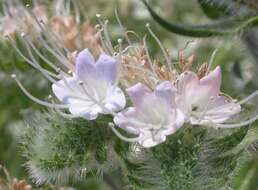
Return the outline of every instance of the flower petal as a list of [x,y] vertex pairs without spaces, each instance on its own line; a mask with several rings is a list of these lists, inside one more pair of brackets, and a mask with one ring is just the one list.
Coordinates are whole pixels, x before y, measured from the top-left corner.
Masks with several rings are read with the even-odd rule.
[[120,110],[124,108],[126,104],[126,99],[124,94],[120,88],[119,87],[115,87],[114,91],[112,86],[111,89],[112,87],[112,91],[107,93],[109,94],[106,96],[108,97],[105,102],[106,102],[105,106],[108,110],[113,111],[115,112]]
[[104,80],[110,83],[114,83],[116,81],[118,69],[118,63],[116,59],[106,54],[101,54],[96,64],[96,68],[99,75],[99,76],[104,78]]
[[86,101],[71,99],[69,101],[69,111],[74,115],[81,115],[79,116],[83,117],[88,120],[93,120],[97,118],[98,114],[99,112],[100,114],[101,109],[98,105],[91,103],[93,102],[88,101],[88,102]]
[[121,112],[117,114],[118,115],[114,117],[114,123],[121,128],[124,129],[128,132],[134,134],[139,134],[139,130],[136,128],[134,126],[130,121],[131,121],[130,118],[136,118],[137,114],[136,109],[134,107],[130,107]]
[[232,100],[225,96],[219,96],[219,97],[215,99],[209,107],[205,115],[205,119],[217,124],[222,123],[231,118],[232,116],[241,112],[241,107],[240,105],[233,102]]
[[167,102],[167,104],[171,105],[175,105],[175,100],[174,102],[175,96],[176,91],[177,93],[177,89],[170,83],[172,82],[166,81],[163,82],[156,87],[155,91],[155,95],[160,98]]
[[77,82],[79,81],[74,77],[68,77],[70,78],[66,78],[67,84],[62,80],[58,81],[57,84],[52,84],[52,90],[56,97],[61,101],[67,103],[67,100],[70,95],[74,94],[74,93],[71,88],[68,87],[76,88],[76,86],[78,86]]
[[221,83],[221,72],[219,67],[217,67],[215,71],[211,72],[211,73],[200,80],[199,80],[197,75],[195,73],[191,72],[184,72],[184,73],[180,75],[179,80],[178,86],[179,92],[181,96],[179,99],[179,106],[183,111],[188,113],[192,111],[196,111],[203,110],[207,105],[212,97],[214,97],[218,96]]
[[220,91],[221,82],[222,80],[221,69],[218,65],[214,70],[204,77],[200,79],[200,84],[203,85],[208,86],[212,86],[213,92],[213,94],[218,94]]
[[151,92],[151,91],[148,87],[141,83],[137,83],[137,84],[127,89],[127,92],[131,99],[134,105],[135,106],[140,105],[142,101],[146,94],[152,93]]
[[156,135],[155,134],[155,139],[153,139],[153,133],[152,135],[150,131],[149,131],[147,132],[143,135],[142,134],[142,138],[139,142],[139,145],[140,143],[143,147],[148,148],[150,148],[155,146],[165,141],[166,140],[166,136],[160,136],[160,134]]
[[94,58],[91,53],[90,53],[88,49],[84,49],[84,50],[80,52],[76,58],[76,72],[75,70],[76,75],[81,79],[79,80],[86,81],[91,77],[97,78],[97,75],[95,66],[95,62]]

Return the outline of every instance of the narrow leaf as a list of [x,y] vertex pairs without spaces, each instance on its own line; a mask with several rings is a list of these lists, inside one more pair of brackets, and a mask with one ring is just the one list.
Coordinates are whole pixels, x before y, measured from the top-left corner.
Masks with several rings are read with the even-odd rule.
[[246,28],[257,24],[258,22],[258,16],[239,18],[241,17],[229,17],[231,18],[221,20],[215,23],[203,25],[190,25],[180,24],[169,22],[165,20],[156,13],[146,1],[147,0],[142,0],[145,5],[149,11],[154,20],[160,24],[163,27],[169,31],[177,34],[182,35],[193,37],[204,37],[217,36],[230,35],[235,34]]
[[207,2],[207,0],[198,0],[199,4],[203,11],[206,15],[207,16],[212,19],[217,19],[227,15],[227,10],[225,6],[219,5],[214,3],[212,4],[211,2]]

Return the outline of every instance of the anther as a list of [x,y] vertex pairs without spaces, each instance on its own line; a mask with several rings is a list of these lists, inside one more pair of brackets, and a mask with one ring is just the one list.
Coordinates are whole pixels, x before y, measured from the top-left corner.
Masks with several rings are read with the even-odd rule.
[[101,14],[96,14],[96,17],[99,18],[101,17]]
[[116,41],[120,44],[121,44],[123,40],[120,38]]
[[60,73],[61,72],[61,68],[57,68],[56,71],[56,72]]
[[17,77],[16,74],[11,74],[11,77],[14,79]]
[[21,32],[21,37],[25,37],[26,35],[26,33],[25,32]]
[[100,24],[96,24],[95,27],[95,29],[100,30],[98,29],[102,29],[101,28]]

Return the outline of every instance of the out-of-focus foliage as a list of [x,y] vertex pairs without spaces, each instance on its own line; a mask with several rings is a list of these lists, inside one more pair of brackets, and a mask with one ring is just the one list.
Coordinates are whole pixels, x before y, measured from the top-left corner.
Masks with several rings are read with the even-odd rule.
[[[148,4],[146,0],[143,0],[144,5],[145,4],[153,18],[162,26],[171,32],[187,36],[196,37],[207,37],[214,36],[229,35],[233,35],[241,31],[253,26],[257,25],[258,19],[257,14],[254,14],[252,10],[247,13],[243,11],[243,14],[240,9],[238,13],[231,13],[230,9],[236,12],[233,7],[233,5],[225,5],[224,1],[210,1],[200,0],[199,3],[206,15],[211,18],[217,18],[217,22],[215,22],[208,24],[200,25],[196,25],[178,24],[167,21],[158,15],[153,9],[150,4]],[[237,6],[241,7],[240,5]],[[234,4],[234,2],[231,3]]]

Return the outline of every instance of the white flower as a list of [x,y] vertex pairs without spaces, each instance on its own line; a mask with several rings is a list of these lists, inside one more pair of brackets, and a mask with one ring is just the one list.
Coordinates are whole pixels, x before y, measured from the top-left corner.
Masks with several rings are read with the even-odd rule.
[[219,66],[213,71],[211,72],[203,78],[199,79],[197,75],[193,72],[188,71],[183,73],[179,76],[178,87],[178,91],[179,95],[176,101],[179,108],[183,111],[186,116],[187,120],[192,124],[209,125],[220,124],[224,122],[230,118],[234,115],[240,113],[241,109],[240,105],[234,102],[230,97],[225,95],[220,92],[221,80],[221,70]]
[[75,74],[71,77],[66,77],[62,80],[58,81],[57,83],[52,85],[53,92],[59,100],[67,104],[71,113],[76,116],[80,116],[90,120],[96,119],[99,113],[104,114],[109,114],[113,112],[118,111],[124,108],[126,102],[125,97],[123,93],[119,87],[117,87],[116,83],[118,75],[118,62],[116,59],[105,54],[101,54],[99,58],[96,63],[91,53],[86,49],[79,53],[76,59]]
[[[133,103],[133,107],[130,107],[123,111],[119,113],[114,119],[114,123],[120,127],[128,132],[134,134],[139,136],[133,140],[137,141],[140,144],[145,147],[151,147],[161,143],[166,140],[166,136],[175,133],[177,129],[183,125],[184,121],[184,117],[182,112],[175,107],[175,101],[174,101],[176,90],[169,81],[165,81],[156,87],[156,88],[153,92],[146,86],[140,83],[137,84],[127,89],[127,91]],[[122,136],[116,130],[115,133],[125,140],[128,140]]]

